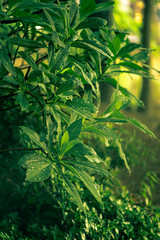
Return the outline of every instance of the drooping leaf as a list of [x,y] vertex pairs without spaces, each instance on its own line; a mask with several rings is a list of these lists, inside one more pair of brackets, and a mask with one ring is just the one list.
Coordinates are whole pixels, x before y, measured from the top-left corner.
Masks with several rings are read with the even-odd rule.
[[154,133],[150,130],[149,129],[146,125],[140,122],[139,120],[131,118],[127,118],[127,121],[133,125],[138,128],[142,131],[148,135],[150,135],[152,137],[156,138],[157,140],[157,138]]
[[33,70],[37,70],[37,68],[36,64],[34,60],[30,55],[25,52],[20,51],[18,52],[23,59],[31,66]]
[[56,167],[56,169],[61,176],[67,188],[66,189],[68,192],[72,197],[74,201],[80,209],[84,212],[86,212],[79,194],[76,187],[71,182],[62,172],[60,168]]
[[103,205],[103,203],[100,195],[97,188],[96,183],[94,183],[92,179],[85,171],[81,170],[78,167],[77,170],[75,166],[73,167],[72,167],[67,164],[65,164],[66,167],[67,165],[69,169],[74,173],[75,173],[88,189],[98,202],[102,205]]
[[11,60],[4,50],[2,49],[0,49],[0,60],[2,63],[4,67],[7,71],[13,75],[13,77],[15,77],[16,79],[17,73],[16,75],[16,71],[13,65]]
[[96,17],[91,17],[84,19],[76,28],[76,30],[87,28],[99,28],[105,26],[107,23],[108,22],[104,19]]
[[102,165],[91,162],[83,161],[72,161],[67,159],[67,164],[70,164],[74,166],[78,169],[85,171],[89,172],[87,171],[89,171],[93,174],[97,174],[101,175],[109,177],[107,176],[109,176],[109,172],[104,163],[102,163]]
[[115,133],[116,132],[104,124],[96,123],[97,124],[93,124],[89,126],[87,126],[84,128],[83,129],[84,132],[89,132],[94,133],[98,135],[100,135],[106,138],[107,139],[113,139],[115,140],[119,138],[117,134]]
[[8,75],[6,75],[3,79],[4,81],[15,85],[19,85],[17,80],[13,77]]
[[40,137],[36,132],[32,130],[27,127],[23,126],[21,126],[22,131],[27,135],[30,139],[31,140],[38,146],[44,150],[44,151],[48,152],[48,149],[45,143],[40,141]]
[[142,45],[134,43],[130,43],[121,48],[119,52],[118,51],[118,56],[121,56],[122,57],[131,52],[135,50],[136,49],[137,49]]
[[129,173],[130,175],[131,173],[131,171],[127,161],[126,156],[123,150],[120,142],[118,141],[120,140],[116,140],[115,142],[118,148],[119,154],[121,158],[124,162],[127,169]]
[[103,55],[104,56],[106,56],[111,59],[111,56],[113,56],[112,52],[108,49],[110,48],[105,47],[102,45],[94,41],[85,39],[86,40],[81,41],[83,40],[78,40],[73,42],[71,45],[74,47],[82,48],[88,50],[92,50],[97,52]]
[[10,38],[8,41],[8,43],[13,43],[11,44],[17,45],[21,47],[30,48],[45,48],[45,44],[40,43],[40,42],[28,39],[19,38],[13,37],[15,38]]
[[[142,101],[137,98],[125,88],[120,85],[119,84],[119,89],[122,93],[123,94],[128,97],[132,100],[134,100],[140,107],[144,108],[144,105]],[[113,87],[117,89],[117,84],[118,84],[116,80],[112,78],[105,78],[102,80],[108,83],[113,86]]]

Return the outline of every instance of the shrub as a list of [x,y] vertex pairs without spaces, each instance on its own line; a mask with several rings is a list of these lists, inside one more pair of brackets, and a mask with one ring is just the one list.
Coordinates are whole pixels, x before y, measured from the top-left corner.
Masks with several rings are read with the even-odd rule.
[[[3,154],[1,159],[3,172],[2,177],[5,181],[4,185],[14,187],[14,193],[23,188],[27,200],[36,203],[37,199],[32,198],[28,200],[28,195],[31,186],[37,187],[46,186],[46,190],[60,205],[63,210],[64,200],[68,191],[71,200],[79,207],[79,211],[87,212],[80,196],[84,192],[80,189],[85,186],[91,193],[96,200],[103,206],[104,203],[93,175],[102,175],[110,178],[110,173],[106,162],[102,160],[93,147],[87,144],[85,136],[95,134],[104,138],[110,144],[111,140],[117,146],[120,157],[124,162],[129,172],[130,170],[120,143],[119,134],[111,127],[110,123],[132,124],[151,136],[156,137],[148,128],[136,119],[128,118],[121,113],[121,109],[127,107],[132,100],[142,107],[144,104],[119,84],[118,77],[121,72],[130,73],[151,77],[149,73],[140,64],[146,55],[146,51],[142,49],[139,44],[130,43],[126,34],[116,30],[111,30],[107,28],[105,19],[95,17],[90,15],[100,11],[108,10],[113,6],[113,2],[109,2],[95,5],[93,1],[81,1],[79,6],[75,1],[51,1],[47,0],[39,1],[33,0],[29,1],[13,0],[10,1],[2,1],[0,12],[1,17],[0,36],[1,47],[0,52],[0,98],[2,118],[2,146],[0,150]],[[115,88],[110,104],[103,113],[98,114],[100,105],[100,95],[99,86],[100,82],[106,82]],[[26,169],[26,181],[39,184],[29,185],[23,182],[24,172],[17,162]],[[8,196],[11,191],[5,191],[3,196]],[[5,128],[6,123],[9,127],[7,132]],[[83,185],[77,184],[79,179]],[[42,199],[39,198],[39,205]],[[94,27],[96,31],[92,32]]]

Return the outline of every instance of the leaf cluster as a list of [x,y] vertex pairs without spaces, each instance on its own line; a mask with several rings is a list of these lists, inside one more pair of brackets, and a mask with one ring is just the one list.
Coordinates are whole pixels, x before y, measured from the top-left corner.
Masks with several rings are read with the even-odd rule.
[[[75,1],[56,2],[47,0],[43,1],[28,1],[12,0],[1,4],[0,47],[0,99],[1,105],[0,112],[13,111],[13,115],[18,108],[18,114],[25,113],[28,119],[34,117],[40,124],[33,129],[29,121],[23,126],[19,124],[21,138],[25,146],[25,150],[33,151],[21,157],[19,164],[27,169],[26,174],[26,181],[33,182],[42,182],[48,179],[53,180],[55,175],[59,176],[62,180],[66,189],[81,210],[85,210],[76,185],[76,179],[81,180],[85,186],[99,203],[103,204],[98,188],[92,177],[95,174],[110,176],[107,165],[98,155],[95,149],[84,143],[83,133],[100,135],[108,141],[113,140],[118,147],[120,157],[124,160],[126,167],[130,171],[127,160],[120,143],[118,134],[107,123],[131,123],[152,137],[156,137],[149,129],[137,120],[125,117],[120,111],[134,101],[143,108],[143,103],[120,85],[117,77],[120,73],[135,74],[151,77],[149,73],[145,70],[140,62],[145,55],[139,44],[130,43],[124,33],[115,31],[111,34],[106,25],[106,20],[94,17],[90,15],[103,10],[108,10],[113,6],[113,2],[101,4],[93,4],[90,10],[87,5],[95,1],[81,1],[79,6]],[[104,81],[116,89],[110,104],[104,112],[99,116],[100,97],[99,84]],[[100,29],[93,33],[93,28]],[[8,149],[1,149],[1,151],[11,151]]]

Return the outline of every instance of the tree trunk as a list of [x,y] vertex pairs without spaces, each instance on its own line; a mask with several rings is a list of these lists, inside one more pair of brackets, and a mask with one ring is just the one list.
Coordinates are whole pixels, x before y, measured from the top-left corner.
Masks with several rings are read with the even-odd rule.
[[[150,48],[151,30],[151,22],[152,14],[153,4],[153,0],[144,0],[145,7],[144,8],[143,20],[142,35],[142,45],[143,47],[148,49]],[[144,77],[142,81],[142,88],[141,95],[140,99],[144,102],[145,106],[145,110],[147,110],[149,101],[150,85],[150,79]],[[147,65],[150,65],[150,56],[146,62]]]

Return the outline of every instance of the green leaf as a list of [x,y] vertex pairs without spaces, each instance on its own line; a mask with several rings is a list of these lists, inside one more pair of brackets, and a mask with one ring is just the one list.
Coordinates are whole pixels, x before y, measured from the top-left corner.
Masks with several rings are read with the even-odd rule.
[[13,43],[11,44],[17,45],[21,47],[30,48],[45,48],[45,44],[40,43],[40,42],[28,39],[18,38],[14,37],[16,38],[10,38],[8,41],[8,43]]
[[51,116],[47,116],[46,123],[47,127],[47,131],[49,143],[49,147],[50,151],[52,151],[52,147],[54,132],[54,127],[53,123],[51,119]]
[[[144,105],[142,101],[137,98],[125,88],[120,85],[119,84],[119,89],[122,93],[123,94],[128,97],[132,100],[134,100],[140,107],[144,108]],[[117,86],[118,84],[116,80],[112,78],[105,78],[102,80],[108,83],[116,89],[117,89]]]
[[103,2],[98,4],[96,4],[96,9],[95,7],[94,13],[102,12],[105,11],[105,12],[109,10],[112,10],[113,8],[113,6],[115,2],[111,1],[107,2]]
[[84,19],[76,28],[76,30],[87,28],[99,28],[105,26],[107,23],[108,22],[104,19],[96,17],[91,17]]
[[112,43],[114,47],[115,53],[117,53],[118,52],[120,48],[121,42],[118,36],[117,36],[113,39]]
[[92,50],[97,52],[103,55],[104,56],[106,56],[111,59],[111,56],[113,56],[112,52],[108,49],[110,48],[105,47],[102,45],[98,43],[91,40],[84,39],[86,40],[81,41],[83,40],[78,40],[73,42],[71,45],[71,46],[81,48],[88,50]]
[[20,92],[17,96],[17,102],[20,104],[22,111],[28,108],[29,104],[28,98],[27,97],[24,92]]
[[93,104],[83,100],[84,99],[74,98],[73,101],[67,102],[67,106],[69,107],[76,112],[81,116],[89,119],[92,121],[94,121],[92,114],[92,113],[96,112],[95,106]]
[[127,118],[127,121],[133,125],[138,128],[142,131],[148,135],[150,135],[152,137],[156,138],[157,140],[157,138],[154,133],[150,130],[149,129],[149,128],[138,120],[136,119],[131,118]]
[[23,155],[20,160],[18,164],[24,167],[25,168],[30,168],[30,164],[42,161],[48,162],[49,164],[49,160],[46,158],[42,156],[35,153],[32,154],[32,153],[24,155]]
[[31,66],[33,70],[37,70],[37,68],[36,64],[34,60],[30,55],[25,52],[20,51],[18,52],[23,59]]
[[68,152],[73,155],[77,158],[83,159],[82,158],[86,159],[85,158],[91,162],[100,163],[102,161],[99,157],[94,149],[82,143],[80,143],[76,145]]
[[13,77],[8,75],[7,75],[2,79],[7,82],[15,85],[19,85],[18,81]]
[[71,165],[75,166],[75,168],[86,171],[90,171],[93,174],[97,174],[105,176],[109,177],[107,176],[109,176],[109,172],[107,168],[106,170],[104,166],[106,166],[105,163],[102,163],[102,166],[98,164],[85,161],[71,161],[67,159],[66,162],[67,164],[71,164]]
[[116,140],[115,142],[118,148],[119,152],[119,154],[121,158],[124,162],[127,169],[129,173],[130,175],[131,173],[131,171],[126,158],[125,153],[124,153],[120,142],[118,141],[120,140]]
[[74,84],[74,81],[70,80],[71,81],[66,81],[64,82],[58,87],[57,94],[60,94],[63,93],[61,94],[65,93],[73,88]]
[[86,212],[83,206],[82,201],[78,192],[75,186],[75,185],[72,184],[68,178],[64,175],[60,169],[59,170],[57,166],[56,169],[61,176],[64,182],[67,187],[66,189],[68,192],[72,197],[74,201],[81,210],[86,213]]
[[37,79],[38,76],[39,78],[42,74],[42,70],[33,70],[30,74],[27,80],[27,82],[30,82],[28,83],[33,82],[39,82]]
[[68,131],[65,131],[62,137],[61,142],[61,152],[64,145],[65,146],[68,144],[69,140],[69,135]]
[[72,169],[70,168],[73,172],[73,173],[77,174],[77,175],[79,178],[85,185],[91,193],[100,204],[103,205],[103,203],[101,197],[99,193],[96,185],[93,181],[91,177],[84,171],[83,171],[78,168],[76,169],[75,165]]
[[142,45],[134,43],[130,43],[121,48],[119,52],[118,51],[118,56],[122,56],[120,57],[124,56],[129,53],[133,51],[141,46]]
[[95,0],[86,0],[88,1],[84,0],[80,0],[80,18],[83,19],[87,16],[89,15],[95,10],[96,6]]
[[71,140],[70,142],[69,135],[68,131],[65,131],[65,132],[62,137],[61,141],[61,145],[60,149],[59,158],[61,159],[65,153],[69,151],[69,150],[73,148],[74,145],[75,147],[75,145],[80,143],[80,141],[76,139],[77,140]]
[[56,43],[60,46],[64,48],[65,46],[65,44],[61,41],[57,32],[55,31],[53,31],[51,37],[52,42],[55,44]]
[[64,67],[64,65],[68,58],[69,51],[69,47],[68,45],[64,48],[60,48],[57,53],[55,58],[54,63],[52,63],[53,65],[51,67],[51,72],[52,72],[57,69],[60,69],[63,65]]
[[55,25],[51,16],[46,9],[43,9],[44,12],[48,20],[53,31],[56,32],[56,30]]
[[69,134],[69,137],[70,141],[78,138],[81,131],[82,123],[82,118],[78,120],[73,122],[68,128],[67,130]]
[[116,65],[118,65],[122,66],[127,67],[130,69],[138,70],[146,72],[148,74],[150,73],[146,70],[142,68],[142,67],[135,63],[127,61],[123,61],[125,62],[121,62]]
[[26,175],[26,180],[30,182],[41,182],[45,180],[50,176],[52,167],[51,164],[48,159],[45,158],[36,154],[26,154],[28,155],[24,155],[19,162],[19,164],[23,166],[25,168],[27,168]]
[[50,177],[52,166],[51,167],[50,163],[41,161],[39,162],[37,162],[30,164],[30,168],[27,169],[26,174],[26,179],[24,180],[31,182],[41,182],[45,180]]
[[83,129],[84,132],[89,132],[94,133],[98,135],[100,135],[106,138],[107,139],[113,139],[115,140],[119,138],[117,134],[115,133],[116,132],[104,124],[96,123],[97,124],[93,124],[89,126],[87,126],[84,128]]
[[9,57],[3,49],[0,49],[0,59],[4,67],[7,71],[13,75],[13,77],[17,78],[15,77],[17,77],[16,71],[12,63],[12,62]]
[[71,5],[69,11],[70,9],[69,13],[70,21],[70,25],[72,29],[76,24],[77,26],[77,24],[79,20],[79,7],[77,3],[75,2],[74,1]]
[[27,127],[23,126],[21,126],[22,131],[27,135],[30,139],[31,140],[37,145],[45,151],[48,152],[48,149],[45,143],[40,141],[40,137],[39,136],[36,132],[32,130]]
[[48,47],[48,59],[49,67],[50,67],[54,66],[52,65],[55,64],[55,46],[53,42],[51,41],[50,40]]

